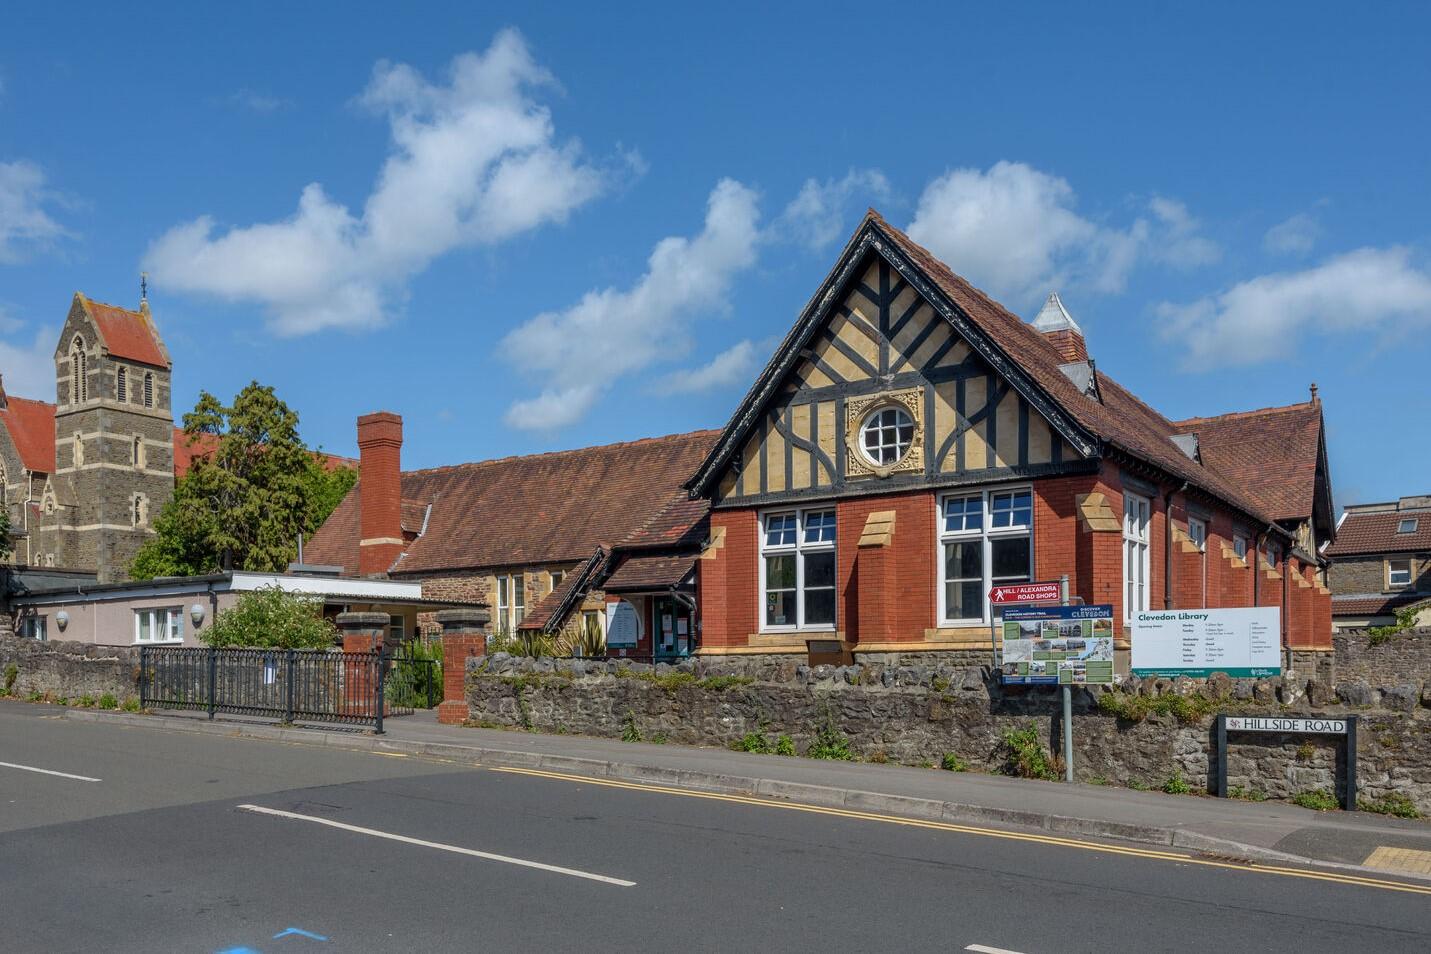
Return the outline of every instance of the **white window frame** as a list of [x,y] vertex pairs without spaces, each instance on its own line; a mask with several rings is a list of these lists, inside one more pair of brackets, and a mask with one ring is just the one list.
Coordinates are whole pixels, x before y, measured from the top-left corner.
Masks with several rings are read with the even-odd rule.
[[[135,643],[141,645],[174,644],[182,643],[184,638],[183,607],[146,607],[134,610],[135,618]],[[144,628],[143,621],[146,617],[149,621],[148,631],[151,635],[147,638],[143,637]],[[164,638],[154,638],[155,632],[163,632]]]
[[514,634],[524,618],[525,608],[524,575],[520,573],[499,575],[496,577],[497,597],[497,625],[493,631],[497,633]]
[[[1411,557],[1405,558],[1387,558],[1387,589],[1401,589],[1409,587],[1412,582],[1412,562]],[[1405,578],[1403,582],[1397,582],[1396,577],[1400,572],[1393,567],[1398,563],[1405,563]]]
[[1124,621],[1131,621],[1135,612],[1148,610],[1150,606],[1151,574],[1151,545],[1152,499],[1126,490],[1123,495],[1124,508],[1122,538],[1123,587]]
[[[835,578],[831,588],[834,592],[834,620],[828,623],[805,623],[805,555],[813,553],[835,553],[838,534],[838,518],[834,501],[825,504],[795,509],[787,508],[762,512],[758,515],[759,525],[758,563],[759,585],[758,619],[760,633],[774,633],[808,631],[835,632],[839,616],[839,574],[838,555],[835,556]],[[767,556],[794,555],[796,575],[794,588],[795,596],[796,620],[791,624],[767,624]],[[809,542],[805,540],[806,519],[809,515],[827,513],[833,518],[836,540]],[[767,528],[770,518],[795,516],[794,542],[790,544],[767,545]]]
[[[964,488],[939,495],[936,500],[936,581],[938,625],[947,628],[988,626],[993,612],[987,594],[995,584],[993,575],[992,540],[1028,537],[1029,543],[1029,562],[1027,580],[1033,581],[1037,562],[1035,528],[1036,497],[1031,485],[1005,485],[986,488]],[[945,543],[978,540],[981,545],[981,616],[976,617],[950,619],[948,611]],[[993,526],[994,499],[1000,496],[1029,493],[1029,523],[997,528]],[[980,528],[945,531],[945,507],[948,500],[978,498],[981,506]],[[1014,579],[1001,576],[1000,581]]]
[[549,572],[549,580],[550,590],[554,591],[563,583],[565,576],[565,570],[553,570]]
[[1396,532],[1399,534],[1409,534],[1417,532],[1419,523],[1419,519],[1415,517],[1401,518],[1398,523],[1398,528]]
[[[869,412],[861,423],[859,433],[859,447],[866,461],[877,467],[888,467],[896,465],[906,457],[913,445],[914,420],[908,409],[898,404],[883,404]],[[867,434],[872,428],[880,431],[880,438],[875,450],[882,451],[888,448],[896,452],[893,460],[885,461],[871,451],[867,443]],[[886,426],[878,423],[880,418],[887,412],[895,413],[895,424]],[[910,430],[911,440],[900,449],[900,431],[906,428]],[[884,442],[884,432],[892,428],[895,435],[895,443],[891,445]]]
[[1238,533],[1234,533],[1233,540],[1233,551],[1241,560],[1246,561],[1248,551],[1250,547],[1250,538],[1244,534]]

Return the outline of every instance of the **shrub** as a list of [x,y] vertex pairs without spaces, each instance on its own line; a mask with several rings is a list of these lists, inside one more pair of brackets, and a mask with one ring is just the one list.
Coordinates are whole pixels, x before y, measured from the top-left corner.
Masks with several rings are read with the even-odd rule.
[[78,699],[76,704],[80,707],[85,708],[90,708],[94,706],[96,701],[94,697],[87,694],[82,696]]
[[1169,794],[1190,794],[1193,790],[1184,779],[1180,771],[1176,772],[1165,781],[1162,787],[1163,792]]
[[1194,723],[1215,711],[1226,700],[1197,694],[1186,696],[1169,694],[1156,696],[1137,695],[1114,690],[1105,692],[1098,697],[1098,708],[1102,711],[1124,721],[1141,722],[1153,714],[1171,715],[1185,724]]
[[1039,739],[1037,726],[1032,725],[1020,730],[1006,730],[1001,738],[1006,753],[1005,772],[1018,777],[1056,781],[1058,776],[1053,763]]
[[946,753],[941,760],[940,768],[947,771],[958,772],[963,772],[968,771],[969,765],[967,761],[955,753]]
[[243,593],[232,607],[218,612],[209,627],[200,633],[200,640],[212,647],[253,647],[287,649],[325,649],[333,647],[338,639],[334,624],[323,617],[321,602],[299,594],[289,593],[275,586]]
[[781,735],[776,742],[774,750],[775,754],[786,756],[795,756],[797,753],[793,741],[789,735]]
[[1395,624],[1367,628],[1368,646],[1375,646],[1389,641],[1397,635],[1408,630],[1415,628],[1419,612],[1415,607],[1409,606],[1395,612]]
[[1333,794],[1326,790],[1311,790],[1294,795],[1291,800],[1293,803],[1302,807],[1318,811],[1328,811],[1335,810],[1339,807],[1339,803]]
[[16,664],[12,663],[6,666],[4,673],[4,688],[6,695],[11,692],[17,679],[19,670]]
[[98,704],[99,709],[112,710],[118,708],[119,703],[116,697],[111,693],[106,692],[99,697]]
[[1421,818],[1422,814],[1411,799],[1402,792],[1389,792],[1380,799],[1358,798],[1358,808],[1363,811],[1389,815],[1402,818],[1415,819]]
[[634,743],[643,741],[643,736],[634,719],[634,714],[628,711],[623,724],[622,741]]
[[825,722],[818,730],[807,751],[807,757],[827,760],[854,761],[855,757],[847,739],[835,724],[833,716],[827,708]]
[[125,700],[121,708],[126,712],[137,712],[141,711],[139,699],[132,697]]
[[1145,782],[1139,779],[1134,778],[1130,778],[1128,782],[1128,788],[1137,791],[1150,791],[1151,787]]
[[1265,801],[1267,797],[1265,793],[1259,791],[1238,786],[1231,786],[1228,791],[1228,797],[1232,799],[1244,800],[1256,802]]
[[770,754],[772,750],[771,745],[766,736],[758,732],[748,732],[739,740],[731,744],[732,750],[758,754]]

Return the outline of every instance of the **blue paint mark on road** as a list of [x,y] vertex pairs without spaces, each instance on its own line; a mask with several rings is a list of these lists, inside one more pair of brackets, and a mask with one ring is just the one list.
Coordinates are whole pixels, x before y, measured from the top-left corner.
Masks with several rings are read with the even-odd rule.
[[237,947],[233,948],[222,950],[215,954],[262,954],[258,950],[247,947]]
[[326,942],[328,938],[324,936],[298,928],[290,927],[272,937],[276,940],[291,935],[303,937],[314,940]]

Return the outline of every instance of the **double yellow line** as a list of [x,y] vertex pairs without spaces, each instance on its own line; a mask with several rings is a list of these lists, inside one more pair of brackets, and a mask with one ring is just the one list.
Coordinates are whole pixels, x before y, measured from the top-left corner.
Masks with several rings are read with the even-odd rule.
[[645,792],[744,804],[767,808],[788,810],[1009,840],[1035,843],[1119,855],[1238,871],[1300,878],[1431,896],[1431,886],[1368,877],[1345,873],[1284,867],[1254,863],[1230,863],[1172,851],[1116,845],[1040,834],[1018,832],[897,816],[741,795],[707,792],[515,767],[493,767],[493,771]]

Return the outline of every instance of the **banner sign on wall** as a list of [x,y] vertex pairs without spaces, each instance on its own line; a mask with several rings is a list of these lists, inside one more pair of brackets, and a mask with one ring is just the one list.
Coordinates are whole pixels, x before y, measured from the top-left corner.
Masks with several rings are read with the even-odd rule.
[[1280,675],[1280,609],[1276,607],[1245,607],[1241,608],[1150,611],[1134,613],[1131,626],[1132,672],[1136,676],[1203,677],[1219,672],[1241,678],[1264,678]]
[[1003,649],[1000,668],[1002,681],[1007,684],[1083,685],[1112,684],[1114,667],[1112,609],[1111,605],[1087,605],[1083,606],[1009,607],[1002,611]]
[[608,647],[636,647],[641,635],[640,615],[633,604],[628,601],[623,600],[618,602],[606,604],[606,643]]

